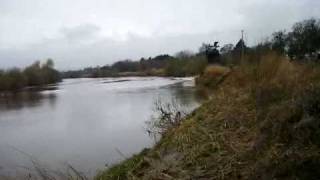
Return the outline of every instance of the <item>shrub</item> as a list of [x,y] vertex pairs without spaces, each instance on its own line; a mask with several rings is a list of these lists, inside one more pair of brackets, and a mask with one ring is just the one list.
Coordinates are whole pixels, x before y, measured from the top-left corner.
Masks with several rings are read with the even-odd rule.
[[208,88],[212,88],[217,87],[218,84],[224,79],[226,75],[231,72],[229,68],[222,66],[215,65],[211,65],[211,66],[206,67],[203,74],[200,76],[196,78],[196,82],[198,89],[198,91],[206,91],[202,89]]
[[165,70],[167,76],[174,76],[178,77],[187,76],[192,76],[197,75],[202,73],[205,68],[207,64],[207,62],[205,58],[201,56],[194,56],[196,57],[192,57],[181,59],[171,59],[167,64]]
[[39,61],[38,61],[31,65],[27,67],[22,71],[20,69],[16,68],[11,69],[6,71],[1,71],[0,69],[0,91],[17,90],[27,86],[36,86],[54,83],[59,82],[61,79],[59,72],[53,68],[54,65],[52,60],[48,59],[47,62],[42,65],[41,65]]
[[182,120],[185,116],[187,112],[186,108],[179,105],[176,100],[172,100],[171,102],[164,102],[159,99],[157,100],[156,100],[154,104],[154,108],[155,114],[152,116],[150,121],[146,122],[148,127],[147,128],[147,132],[151,135],[162,135],[166,133],[167,131],[171,129],[179,126]]

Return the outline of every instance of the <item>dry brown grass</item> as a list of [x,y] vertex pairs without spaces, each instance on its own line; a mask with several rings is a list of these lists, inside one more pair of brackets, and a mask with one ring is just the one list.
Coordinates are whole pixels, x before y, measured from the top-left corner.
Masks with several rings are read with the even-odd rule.
[[207,67],[202,75],[196,78],[197,89],[197,93],[201,96],[205,97],[209,97],[211,93],[211,90],[208,89],[216,88],[224,79],[231,71],[230,68],[222,66],[216,65],[212,65]]
[[211,77],[217,77],[222,76],[230,71],[230,69],[226,67],[217,65],[211,65],[207,67],[204,72],[204,76]]
[[[139,175],[139,179],[167,179],[204,179],[313,179],[320,178],[320,174],[316,170],[320,165],[320,129],[320,88],[316,88],[320,82],[320,68],[306,64],[298,64],[275,54],[268,54],[251,61],[245,61],[231,70],[216,66],[210,67],[198,80],[201,86],[206,86],[208,90],[212,92],[211,98],[199,108],[191,114],[177,127],[168,131],[157,145],[142,159],[148,159],[149,165],[135,167],[134,174]],[[176,158],[167,160],[173,153]],[[160,168],[150,164],[162,164]]]
[[[238,66],[233,68],[231,73],[216,87],[209,87],[213,93],[210,101],[196,112],[194,116],[172,133],[172,142],[178,151],[185,154],[187,164],[192,164],[191,167],[197,167],[203,170],[201,174],[214,179],[238,179],[263,178],[268,179],[278,176],[283,173],[288,173],[287,178],[292,178],[308,176],[312,170],[308,169],[301,172],[295,168],[303,164],[304,160],[299,161],[295,159],[319,158],[314,154],[320,150],[314,150],[314,145],[307,145],[303,144],[318,133],[313,129],[300,129],[296,127],[305,121],[304,116],[310,116],[301,107],[303,96],[310,96],[307,91],[319,85],[320,70],[307,64],[300,64],[274,54],[268,54],[261,57],[254,62],[243,62]],[[287,155],[290,162],[286,163],[280,159],[290,149],[295,149],[301,156]],[[267,168],[269,172],[261,169]],[[208,81],[207,77],[201,77]],[[308,168],[314,169],[314,165]],[[297,172],[289,172],[293,170]]]

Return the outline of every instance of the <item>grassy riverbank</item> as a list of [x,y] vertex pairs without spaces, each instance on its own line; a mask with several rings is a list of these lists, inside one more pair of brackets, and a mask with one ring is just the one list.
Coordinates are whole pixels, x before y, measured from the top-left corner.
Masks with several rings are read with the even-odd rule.
[[181,125],[167,130],[160,141],[151,149],[146,150],[98,174],[95,179],[320,179],[320,174],[317,170],[320,166],[320,129],[320,68],[313,64],[299,64],[273,54],[256,57],[231,68],[210,67],[197,79],[198,87],[207,93],[210,98],[203,105],[187,116]]

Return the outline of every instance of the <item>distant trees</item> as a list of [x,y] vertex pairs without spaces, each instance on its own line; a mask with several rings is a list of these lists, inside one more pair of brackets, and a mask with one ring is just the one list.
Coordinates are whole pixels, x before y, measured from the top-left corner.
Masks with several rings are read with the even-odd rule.
[[189,58],[195,55],[194,54],[194,53],[188,50],[184,50],[182,51],[181,51],[175,54],[175,57],[180,59],[185,58]]
[[285,31],[276,31],[278,32],[274,32],[272,35],[271,47],[273,51],[275,51],[282,55],[284,55],[286,52],[287,41],[288,37]]
[[[134,72],[135,75],[153,75],[176,76],[180,76],[195,75],[201,73],[207,63],[236,64],[241,58],[241,57],[249,55],[254,58],[264,54],[269,51],[275,51],[282,55],[288,56],[292,59],[316,59],[316,58],[320,59],[320,20],[310,19],[295,24],[290,32],[282,31],[278,31],[273,33],[271,38],[264,41],[253,47],[248,47],[244,40],[241,38],[235,45],[231,44],[226,44],[220,48],[219,43],[215,42],[212,44],[203,43],[199,48],[199,52],[195,54],[187,50],[181,51],[172,56],[166,54],[162,54],[155,57],[143,58],[137,61],[127,60],[119,61],[111,65],[107,65],[102,67],[91,67],[76,71],[68,71],[63,73],[64,78],[89,77],[96,77],[117,76],[125,74],[131,74],[125,72]],[[37,81],[38,77],[34,74],[32,74],[33,71],[40,68],[38,63],[31,66],[31,72],[27,74]],[[46,64],[50,65],[50,61]]]
[[246,52],[250,48],[248,48],[245,43],[241,38],[235,47],[233,44],[227,44],[223,45],[219,50],[219,42],[215,41],[213,45],[209,44],[203,43],[199,49],[199,51],[198,55],[205,55],[209,64],[217,64],[215,63],[222,64],[226,64],[230,63],[236,59],[238,59],[241,57],[242,51]]
[[5,90],[9,90],[18,89],[24,87],[26,83],[26,79],[24,75],[23,77],[21,70],[17,68],[13,68],[5,71],[3,70],[0,71],[0,91]]
[[178,58],[169,60],[165,68],[165,75],[170,76],[182,77],[185,76],[191,76],[199,74],[201,74],[204,70],[207,64],[207,60],[206,60],[205,56],[189,56],[191,57],[183,58]]
[[40,85],[44,83],[43,80],[41,68],[40,61],[36,61],[36,62],[26,68],[25,67],[24,73],[27,80],[27,85],[31,86],[35,86]]
[[134,72],[139,71],[139,62],[135,62],[131,60],[125,60],[123,61],[119,61],[113,64],[111,67],[112,68],[119,72]]
[[138,61],[126,60],[116,62],[113,64],[100,67],[94,67],[86,68],[82,70],[70,71],[62,72],[63,78],[68,78],[91,77],[106,77],[125,76],[129,75],[144,76],[148,75],[153,76],[189,76],[193,75],[200,74],[206,66],[207,62],[204,55],[195,55],[190,51],[184,50],[186,51],[181,51],[176,54],[175,57],[165,54],[147,58],[142,58]]
[[54,83],[58,82],[61,80],[60,75],[58,71],[54,69],[54,64],[53,60],[49,59],[44,63],[42,64],[38,61],[27,67],[23,70],[22,70],[18,68],[14,68],[7,70],[0,70],[0,91],[9,90],[17,90],[27,86],[36,86]]
[[[257,56],[264,54],[269,51],[274,51],[281,55],[287,56],[293,60],[302,60],[306,59],[313,60],[320,59],[320,20],[312,18],[297,23],[293,25],[291,31],[287,32],[283,30],[279,31],[273,33],[270,39],[266,39],[265,41],[260,43],[255,46],[251,47],[247,47],[243,39],[240,39],[233,48],[231,44],[223,46],[220,50],[222,57],[223,62],[232,59],[233,63],[234,62],[241,59],[242,53],[246,55]],[[232,58],[230,58],[230,54],[232,54]]]
[[41,68],[42,68],[41,70],[42,72],[43,84],[50,84],[58,82],[61,80],[60,73],[56,70],[54,68],[54,63],[52,59],[49,59],[46,61],[47,62],[43,64]]
[[288,52],[287,52],[290,58],[297,59],[308,57],[312,57],[317,56],[320,50],[320,20],[313,19],[309,19],[295,24],[292,29],[292,32],[287,33],[287,40]]
[[223,55],[227,54],[232,53],[233,49],[234,49],[234,45],[232,44],[226,44],[220,49],[220,53]]
[[208,63],[220,63],[220,53],[218,47],[219,49],[219,42],[215,41],[213,45],[204,43],[202,45],[199,49],[199,51],[198,55],[205,55],[207,58]]
[[288,33],[285,31],[278,31],[273,33],[272,36],[271,41],[267,41],[258,45],[258,48],[264,47],[264,49],[268,49],[276,52],[282,55],[286,55],[292,59],[300,60],[307,59],[319,59],[320,47],[320,20],[315,19],[311,19],[305,20],[297,23],[293,25],[292,29]]

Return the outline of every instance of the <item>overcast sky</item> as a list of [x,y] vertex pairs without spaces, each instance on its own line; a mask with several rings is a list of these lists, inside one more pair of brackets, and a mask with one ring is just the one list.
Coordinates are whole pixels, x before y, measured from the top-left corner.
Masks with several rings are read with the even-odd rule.
[[5,68],[15,66],[21,67],[31,63],[35,60],[50,58],[54,59],[57,68],[62,70],[109,64],[118,60],[129,58],[134,60],[143,57],[153,56],[163,53],[173,54],[178,51],[186,49],[196,51],[202,42],[210,42],[218,40],[221,44],[230,43],[235,44],[240,37],[241,29],[245,30],[245,38],[248,44],[255,44],[263,40],[274,31],[290,28],[296,22],[311,17],[320,18],[320,0],[314,0],[0,0],[0,68]]

